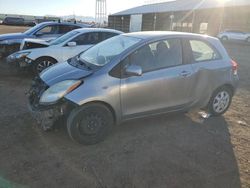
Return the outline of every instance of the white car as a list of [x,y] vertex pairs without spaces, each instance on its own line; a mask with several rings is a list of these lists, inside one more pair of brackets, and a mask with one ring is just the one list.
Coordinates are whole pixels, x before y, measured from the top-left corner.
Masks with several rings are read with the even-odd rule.
[[250,42],[250,33],[242,32],[243,31],[231,30],[226,30],[226,31],[219,33],[217,37],[222,40],[224,41],[229,40],[240,40],[248,42]]
[[20,51],[8,57],[10,61],[16,60],[20,67],[25,67],[32,66],[35,73],[39,73],[48,67],[59,62],[63,62],[77,55],[91,47],[96,44],[102,41],[117,35],[122,34],[122,32],[116,30],[99,28],[85,28],[81,29],[77,29],[70,32],[54,40],[49,43],[42,42],[44,47],[40,48],[28,49]]

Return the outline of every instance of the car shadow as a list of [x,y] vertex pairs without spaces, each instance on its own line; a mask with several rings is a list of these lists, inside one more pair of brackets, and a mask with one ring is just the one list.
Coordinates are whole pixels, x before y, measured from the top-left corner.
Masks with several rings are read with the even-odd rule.
[[[66,144],[64,148],[70,148],[67,152],[77,153],[77,157],[70,155],[71,166],[78,168],[79,163],[83,163],[85,167],[91,174],[94,168],[96,173],[92,176],[98,177],[97,180],[102,182],[100,186],[109,187],[179,187],[192,188],[196,187],[203,188],[220,188],[240,188],[241,186],[239,171],[230,138],[227,121],[223,117],[211,117],[207,119],[201,118],[196,111],[186,114],[177,114],[163,115],[150,118],[139,119],[126,122],[121,125],[116,127],[112,133],[104,142],[91,146],[85,146],[79,145],[65,138],[66,132],[64,128],[63,136]],[[57,141],[52,141],[55,143],[59,141],[57,137]],[[80,157],[84,162],[79,161]]]

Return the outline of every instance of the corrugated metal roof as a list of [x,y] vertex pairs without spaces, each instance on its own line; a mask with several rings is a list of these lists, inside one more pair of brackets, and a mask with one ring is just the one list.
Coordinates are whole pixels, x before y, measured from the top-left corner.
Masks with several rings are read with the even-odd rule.
[[225,4],[221,3],[224,1],[220,0],[177,0],[173,1],[165,2],[161,3],[144,5],[125,10],[111,15],[121,15],[142,14],[148,13],[163,12],[167,12],[184,11],[201,9],[216,8],[222,7],[225,6],[225,7],[240,6],[250,5],[250,0],[229,0],[224,3]]

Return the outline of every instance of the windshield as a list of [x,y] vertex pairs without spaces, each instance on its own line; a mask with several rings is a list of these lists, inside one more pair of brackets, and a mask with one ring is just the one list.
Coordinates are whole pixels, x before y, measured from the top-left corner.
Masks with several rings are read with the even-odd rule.
[[140,41],[142,39],[120,35],[115,37],[114,37],[107,40],[96,45],[80,55],[80,59],[81,61],[96,65],[97,66],[103,66],[107,64],[113,60],[116,57],[130,47],[134,45]]
[[79,33],[80,32],[74,31],[70,31],[72,32],[69,32],[64,35],[63,35],[60,37],[50,42],[50,45],[57,45],[62,43],[66,41]]

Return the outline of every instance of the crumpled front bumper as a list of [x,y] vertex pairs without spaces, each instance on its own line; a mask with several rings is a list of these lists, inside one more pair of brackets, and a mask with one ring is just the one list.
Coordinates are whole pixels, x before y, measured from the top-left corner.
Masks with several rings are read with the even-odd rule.
[[53,129],[54,126],[57,121],[61,119],[64,115],[66,115],[67,104],[65,102],[65,104],[50,106],[49,108],[45,109],[34,109],[31,103],[29,103],[28,106],[32,116],[41,127],[44,131],[50,130]]
[[16,54],[15,53],[10,55],[6,58],[6,62],[11,65],[13,65],[19,68],[24,68],[29,67],[31,66],[33,62],[32,60],[25,57],[21,57],[21,58],[16,57]]
[[40,78],[36,77],[33,82],[30,90],[26,93],[28,97],[28,107],[30,111],[32,116],[42,128],[42,129],[46,131],[52,129],[57,121],[68,115],[73,108],[75,108],[76,105],[69,101],[65,99],[63,99],[59,101],[55,104],[49,105],[40,105],[39,102],[40,98],[43,93],[48,87]]

